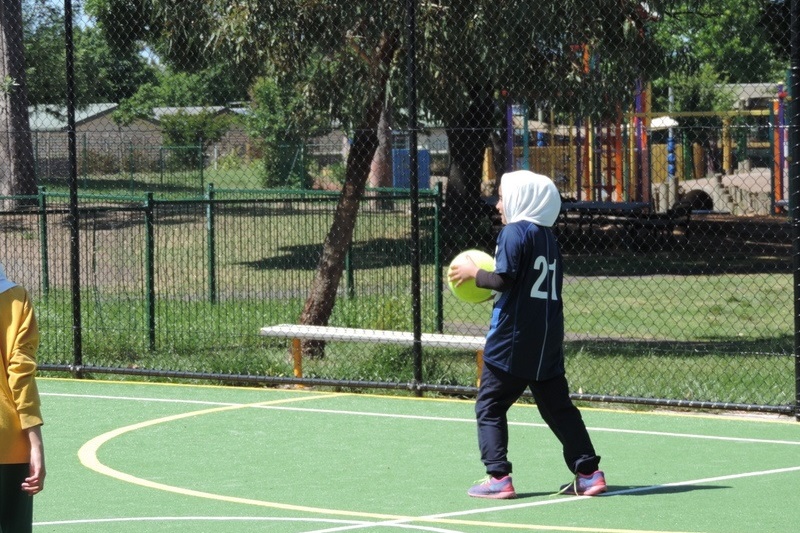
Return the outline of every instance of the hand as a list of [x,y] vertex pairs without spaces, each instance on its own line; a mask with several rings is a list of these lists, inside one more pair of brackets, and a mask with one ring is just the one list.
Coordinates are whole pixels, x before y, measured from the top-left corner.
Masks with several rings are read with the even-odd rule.
[[46,474],[43,444],[40,426],[35,426],[26,430],[30,444],[29,476],[27,476],[21,485],[21,490],[32,496],[42,491],[44,487],[44,481]]
[[448,272],[448,280],[458,286],[465,281],[475,278],[479,269],[478,267],[469,255],[466,255],[466,260],[460,263],[451,266]]

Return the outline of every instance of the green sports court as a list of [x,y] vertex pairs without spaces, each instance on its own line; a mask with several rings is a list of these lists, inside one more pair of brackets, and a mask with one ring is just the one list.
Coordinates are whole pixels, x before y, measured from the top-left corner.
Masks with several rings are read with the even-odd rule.
[[569,476],[560,456],[560,448],[532,405],[518,404],[509,411],[514,482],[519,496],[516,500],[497,501],[468,498],[465,490],[483,474],[477,449],[472,401],[323,392],[312,389],[270,389],[95,381],[45,378],[40,380],[48,455],[47,489],[35,500],[34,532],[221,531],[317,532],[402,530],[469,533],[527,531],[568,532],[751,533],[792,532],[800,521],[796,497],[800,484],[800,428],[792,418],[769,415],[712,414],[584,408],[583,413],[603,460],[610,491],[596,498],[553,495]]
[[[42,336],[37,356],[48,473],[45,490],[34,499],[34,532],[311,532],[408,530],[439,533],[549,532],[784,533],[800,531],[800,44],[800,0],[538,0],[281,0],[3,0],[1,41],[0,140],[0,260],[9,278],[29,290]],[[511,409],[511,457],[518,500],[471,499],[465,492],[482,476],[473,401],[493,304],[464,302],[448,286],[448,266],[465,249],[494,253],[504,224],[496,203],[503,174],[526,170],[550,178],[562,202],[552,229],[563,257],[563,297],[544,296],[563,302],[565,361],[571,396],[581,406],[610,489],[595,499],[554,495],[570,478],[556,440],[527,397]]]

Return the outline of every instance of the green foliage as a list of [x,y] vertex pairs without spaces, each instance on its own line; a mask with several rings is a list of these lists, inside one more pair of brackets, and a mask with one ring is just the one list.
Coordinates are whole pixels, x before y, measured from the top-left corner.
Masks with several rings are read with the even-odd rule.
[[14,87],[20,86],[15,79],[7,75],[3,80],[0,80],[0,94],[8,94],[14,91]]
[[155,107],[186,107],[200,105],[209,105],[210,100],[209,89],[209,81],[201,74],[192,74],[165,72],[159,72],[155,81],[141,85],[134,95],[120,102],[119,108],[114,112],[114,119],[121,124],[129,124],[138,118],[151,118]]
[[[233,65],[248,80],[267,73],[298,99],[294,103],[283,101],[291,116],[308,118],[320,115],[349,127],[361,121],[365,107],[383,87],[372,87],[377,65],[375,53],[383,40],[401,38],[405,28],[405,7],[402,2],[351,1],[345,6],[332,2],[234,0],[227,2],[206,2],[201,0],[130,2],[122,0],[87,0],[86,7],[107,35],[114,35],[121,46],[144,41],[173,70],[199,71],[214,65]],[[516,99],[534,101],[545,95],[555,107],[569,107],[576,112],[598,105],[616,112],[616,102],[629,102],[633,81],[643,76],[648,64],[651,40],[637,11],[640,3],[611,0],[589,3],[577,0],[537,3],[478,1],[445,6],[438,3],[421,3],[418,14],[420,80],[429,90],[420,93],[421,105],[442,122],[463,113],[475,99],[476,90],[492,98],[501,87],[509,88]],[[402,100],[406,88],[399,56],[390,73],[393,97]],[[588,74],[576,62],[573,45],[589,45],[593,52],[593,66]],[[666,2],[648,2],[650,9],[659,13]]]
[[734,102],[734,96],[723,88],[724,81],[710,65],[702,65],[696,72],[690,73],[678,71],[653,83],[661,96],[655,104],[658,109],[668,109],[669,104],[666,97],[669,87],[673,92],[672,110],[677,112],[692,111],[727,111],[731,109]]
[[244,120],[250,136],[261,139],[267,144],[276,144],[290,135],[289,129],[290,111],[285,106],[277,83],[274,79],[266,78],[259,78],[251,89],[252,109]]
[[179,107],[225,105],[231,93],[220,89],[219,79],[223,74],[217,71],[204,71],[190,74],[167,70],[158,72],[155,81],[142,84],[131,97],[121,101],[119,107],[114,114],[114,119],[121,124],[128,124],[138,118],[151,118],[153,109],[157,107]]
[[335,163],[328,165],[320,170],[321,174],[326,178],[329,178],[331,182],[341,185],[344,184],[346,177],[346,164],[342,163]]
[[202,111],[198,113],[188,113],[180,109],[177,113],[161,117],[161,125],[164,136],[165,144],[169,146],[206,146],[220,140],[230,127],[230,117],[217,114],[211,111]]
[[248,163],[234,151],[231,152],[227,153],[217,159],[216,164],[217,169],[222,172],[237,171],[247,168]]
[[685,76],[711,71],[719,79],[727,83],[777,82],[783,79],[785,69],[788,65],[787,57],[782,57],[773,45],[771,24],[778,24],[780,20],[765,20],[764,15],[764,2],[743,2],[732,0],[684,0],[672,3],[664,13],[662,20],[654,26],[656,39],[662,48],[664,70],[660,75],[667,76],[680,73]]
[[117,47],[133,46],[136,41],[146,38],[148,26],[148,6],[146,2],[139,0],[135,1],[119,0],[85,0],[84,7],[87,13],[97,19],[97,24],[106,34],[115,36],[114,42]]
[[[139,48],[117,46],[96,26],[74,25],[73,32],[76,95],[78,104],[86,104],[104,102],[117,102],[132,95],[141,84],[154,81],[155,71],[139,53]],[[65,61],[64,30],[63,13],[46,0],[26,0],[23,4],[23,27],[25,43],[26,73],[30,104],[57,104],[62,98],[53,95],[63,95],[66,81],[64,65]]]
[[65,81],[64,70],[64,32],[63,17],[55,6],[45,0],[23,0],[23,35],[25,47],[26,77],[29,103],[32,105],[53,103],[53,95],[62,94]]
[[268,188],[276,188],[281,187],[306,189],[309,184],[309,176],[305,151],[297,119],[300,114],[296,100],[286,91],[282,91],[277,81],[273,78],[262,77],[258,79],[251,89],[252,104],[250,113],[246,115],[244,122],[250,136],[260,140],[264,166],[263,185]]
[[97,27],[76,28],[74,39],[76,71],[75,80],[80,103],[118,102],[133,95],[141,85],[153,82],[156,78],[156,71],[139,53],[138,49],[119,48],[112,45]]
[[221,139],[227,131],[230,125],[230,117],[223,115],[219,115],[209,111],[202,111],[193,115],[182,110],[175,114],[163,116],[160,120],[165,144],[171,147],[199,147],[199,150],[178,150],[172,152],[182,165],[195,166],[203,163],[197,160],[209,145]]
[[760,0],[760,15],[759,25],[765,34],[766,38],[778,57],[784,60],[790,57],[791,51],[791,0]]
[[207,0],[182,0],[178,2],[171,0],[86,0],[85,8],[87,13],[93,16],[104,33],[112,38],[115,45],[122,48],[137,48],[144,42],[164,61],[174,67],[183,63],[193,70],[204,69],[215,64],[224,63],[224,57],[208,53],[207,38],[209,31],[206,6]]
[[[654,93],[659,95],[654,104],[656,109],[670,109],[677,112],[700,111],[730,111],[733,107],[735,97],[724,88],[725,84],[711,65],[704,64],[695,72],[689,73],[681,71],[675,72],[664,78],[658,79],[653,83]],[[714,139],[722,126],[722,120],[718,117],[689,117],[681,117],[680,121],[682,134],[690,143],[707,143],[710,139]],[[671,105],[668,101],[669,88],[673,93],[673,101]]]

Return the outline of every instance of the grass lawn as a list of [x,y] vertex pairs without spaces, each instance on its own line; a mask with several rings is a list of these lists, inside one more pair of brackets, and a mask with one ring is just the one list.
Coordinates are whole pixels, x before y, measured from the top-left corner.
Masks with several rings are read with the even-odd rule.
[[[285,342],[260,338],[258,331],[264,325],[298,321],[332,217],[336,196],[322,200],[312,195],[216,205],[211,233],[206,205],[197,200],[158,204],[154,212],[152,251],[148,253],[146,228],[138,199],[130,210],[89,212],[83,217],[81,228],[83,364],[115,368],[283,376],[293,375]],[[567,257],[564,293],[568,366],[574,387],[586,393],[782,405],[794,401],[793,357],[792,276],[788,269],[748,268],[748,257],[698,255],[688,251],[640,253],[619,250]],[[334,325],[410,331],[413,327],[410,290],[409,213],[407,200],[395,200],[391,210],[364,200],[330,324]],[[41,353],[43,363],[68,364],[72,362],[72,299],[69,290],[69,230],[63,213],[48,215],[49,287],[43,288],[41,232],[35,214],[7,219],[0,243],[8,250],[23,250],[15,270],[30,277],[21,281],[33,291],[44,334]],[[325,358],[304,362],[304,375],[329,379],[402,382],[413,380],[412,352],[395,347],[329,343]],[[436,240],[431,225],[422,225],[422,330],[435,332],[440,315],[445,333],[483,334],[490,320],[491,304],[462,304],[445,289],[438,299],[442,272],[433,260]],[[423,369],[426,383],[471,386],[475,381],[475,353],[437,350],[424,352]],[[234,187],[222,170],[217,177],[208,173],[202,178]],[[125,192],[122,180],[103,192]],[[152,261],[154,278],[146,280],[146,261]],[[172,191],[186,198],[187,190]],[[148,290],[154,306],[148,307]]]

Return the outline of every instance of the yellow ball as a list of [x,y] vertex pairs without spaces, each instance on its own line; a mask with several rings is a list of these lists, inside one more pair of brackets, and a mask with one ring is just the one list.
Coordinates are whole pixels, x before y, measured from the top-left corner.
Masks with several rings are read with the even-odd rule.
[[[492,290],[476,287],[474,279],[466,280],[457,287],[454,282],[448,280],[448,284],[450,289],[455,296],[461,300],[468,303],[476,303],[483,302],[491,298],[492,294]],[[489,272],[493,272],[495,268],[495,262],[492,256],[480,250],[472,249],[463,252],[456,256],[450,264],[450,267],[467,261],[467,255],[479,268]]]

